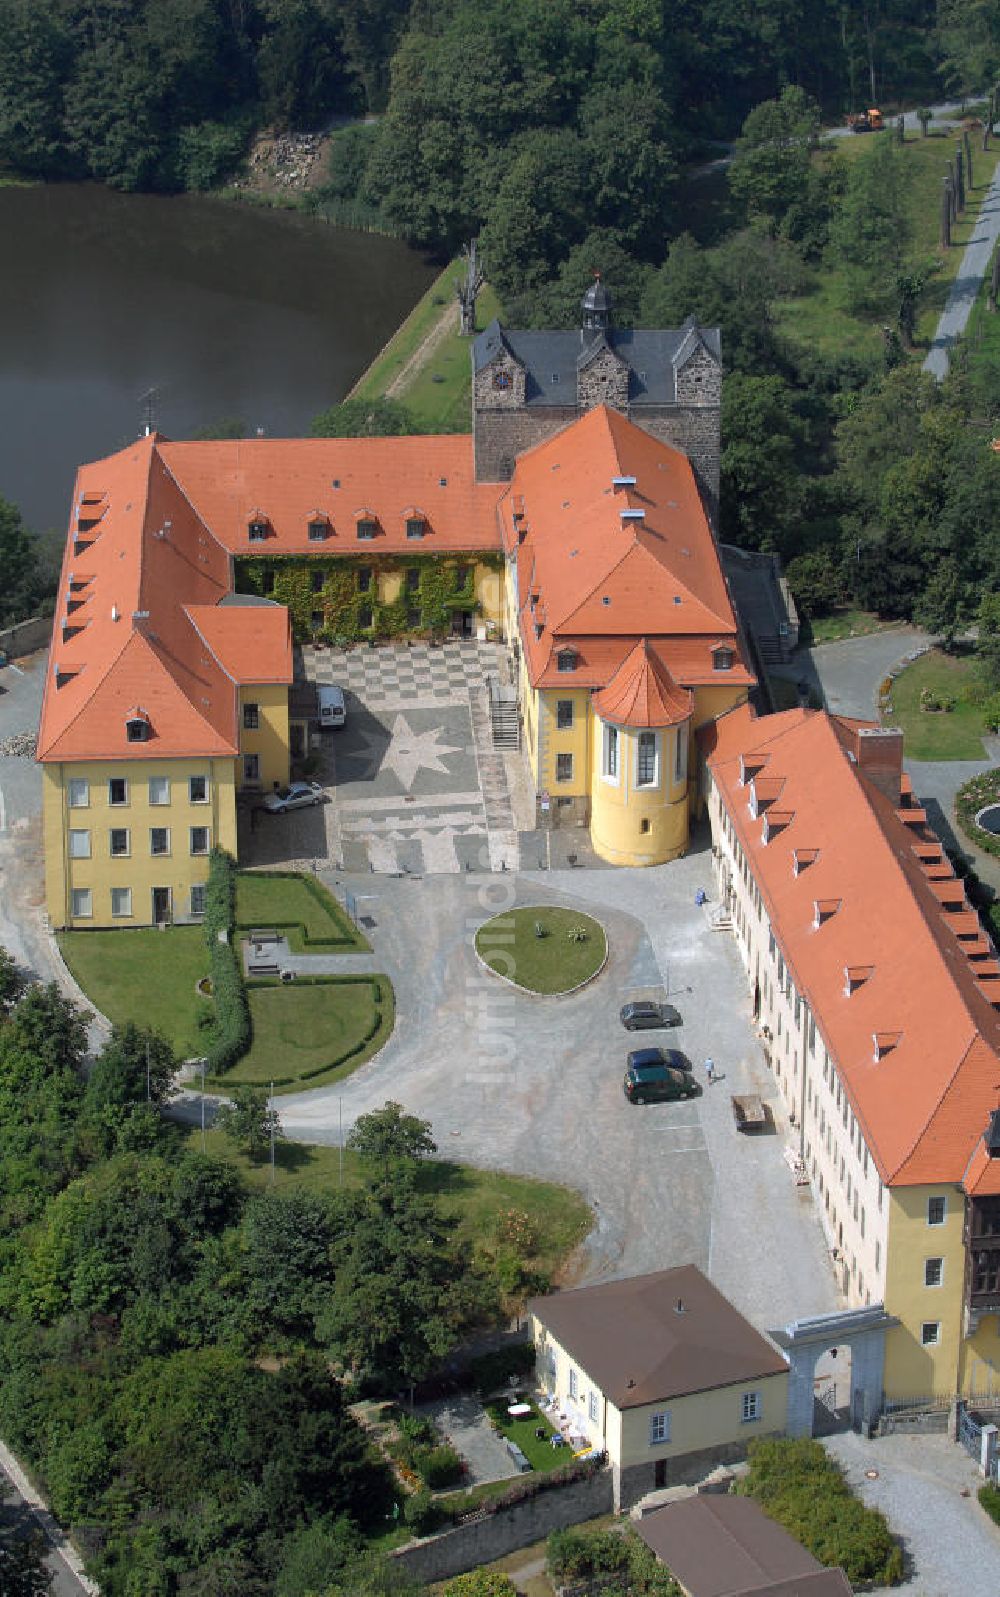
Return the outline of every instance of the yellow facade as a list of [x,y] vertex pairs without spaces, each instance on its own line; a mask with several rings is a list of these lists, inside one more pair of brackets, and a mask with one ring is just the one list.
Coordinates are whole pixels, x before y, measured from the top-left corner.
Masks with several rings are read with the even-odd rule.
[[252,684],[240,688],[239,705],[240,749],[240,787],[267,792],[289,782],[289,727],[288,688],[281,684]]
[[[610,1464],[623,1468],[749,1442],[755,1436],[784,1433],[786,1423],[788,1374],[784,1372],[631,1408],[619,1409],[557,1339],[549,1333],[537,1316],[531,1316],[531,1331],[539,1352],[538,1371],[540,1383],[576,1420],[592,1445],[607,1452]],[[757,1416],[744,1420],[745,1407]],[[756,1401],[743,1404],[756,1393]]]
[[635,866],[661,863],[684,853],[688,842],[689,818],[688,788],[689,724],[654,731],[655,764],[652,781],[639,782],[639,730],[608,725],[595,717],[591,765],[591,836],[596,853],[613,864]]
[[42,766],[47,909],[53,927],[119,927],[153,925],[157,920],[199,920],[201,912],[191,890],[207,882],[209,850],[216,845],[236,854],[235,772],[232,759],[150,760],[50,763]]
[[[929,1396],[946,1397],[997,1386],[1000,1363],[995,1317],[989,1315],[975,1338],[964,1342],[965,1220],[965,1195],[953,1185],[889,1188],[888,1237],[884,1302],[887,1312],[902,1323],[887,1333],[885,1361],[886,1399],[892,1401]],[[943,1219],[935,1223],[943,1203]],[[939,1276],[940,1284],[926,1284]]]
[[539,753],[536,765],[536,779],[539,789],[548,790],[554,799],[560,796],[585,796],[590,791],[590,693],[584,689],[561,688],[539,691],[534,705],[540,730]]

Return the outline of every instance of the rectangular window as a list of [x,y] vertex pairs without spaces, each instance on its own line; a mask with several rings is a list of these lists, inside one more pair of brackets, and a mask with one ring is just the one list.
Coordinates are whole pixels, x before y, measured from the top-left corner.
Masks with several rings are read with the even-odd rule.
[[128,800],[128,790],[127,779],[118,777],[109,779],[108,788],[108,801],[110,806],[124,806]]
[[568,1391],[571,1398],[576,1399],[578,1395],[578,1372],[574,1367],[570,1367],[568,1381]]
[[90,888],[72,889],[72,915],[74,919],[92,918],[92,894]]
[[259,727],[259,707],[257,703],[252,702],[244,703],[243,710],[243,726],[245,730],[257,730]]
[[759,1420],[762,1412],[761,1397],[759,1390],[742,1393],[742,1423],[747,1423]]
[[90,830],[71,829],[69,833],[69,853],[71,858],[90,858],[91,854]]
[[557,700],[557,729],[562,730],[572,729],[574,723],[573,700]]
[[676,785],[686,780],[687,764],[687,739],[686,730],[683,726],[678,728],[675,737],[675,758],[674,779]]
[[265,541],[267,537],[267,523],[261,521],[255,520],[248,523],[248,541],[255,542]]
[[407,606],[407,626],[414,630],[420,626],[421,618],[421,613],[418,606]]
[[927,1346],[937,1345],[940,1341],[940,1322],[923,1322],[921,1333],[921,1337],[922,1345]]
[[408,518],[406,524],[406,537],[410,540],[415,540],[420,539],[424,536],[425,524],[423,520],[418,518]]
[[367,630],[371,628],[373,623],[373,610],[370,605],[360,606],[358,612],[358,626],[360,630]]
[[192,916],[199,916],[205,914],[206,884],[192,884],[190,891],[190,912]]
[[657,743],[656,733],[652,731],[641,731],[638,736],[636,778],[637,786],[656,786],[658,776]]
[[359,593],[367,593],[371,589],[373,573],[372,568],[364,567],[359,567],[357,573],[357,588]]
[[558,753],[556,759],[556,780],[561,782],[573,780],[573,757],[571,753]]
[[603,731],[603,757],[602,774],[606,780],[617,783],[618,774],[619,734],[616,727],[605,724]]
[[132,893],[130,888],[113,887],[110,894],[111,900],[111,913],[113,918],[130,917],[132,913]]
[[265,570],[262,576],[262,591],[265,596],[274,593],[276,576],[274,570]]
[[148,788],[148,801],[151,806],[158,806],[167,805],[170,800],[170,783],[167,777],[160,776],[149,779]]
[[648,834],[650,831],[650,821],[648,817],[642,817],[640,820],[640,834]]
[[325,623],[325,617],[324,612],[320,611],[311,612],[310,624],[312,632],[316,633],[322,630]]
[[260,778],[260,757],[256,754],[244,756],[243,764],[244,768],[244,782],[249,783],[259,782]]
[[935,1196],[928,1199],[927,1210],[927,1224],[931,1226],[940,1225],[944,1223],[946,1212],[946,1200],[944,1196]]
[[596,1391],[591,1390],[589,1394],[588,1403],[588,1411],[589,1417],[592,1422],[597,1423],[599,1410],[598,1405],[598,1395]]
[[328,522],[321,520],[312,520],[308,526],[308,540],[314,542],[320,542],[325,541],[328,531]]
[[651,1447],[668,1443],[670,1438],[669,1419],[669,1411],[664,1411],[651,1414],[649,1422],[649,1441]]
[[458,565],[455,569],[455,588],[458,592],[464,590],[467,584],[469,575],[469,568],[464,565]]
[[881,1249],[879,1240],[876,1239],[875,1244],[874,1256],[875,1260],[875,1267],[877,1273],[880,1270],[881,1258]]
[[206,855],[209,851],[209,828],[202,826],[190,827],[190,854],[195,855]]
[[418,591],[420,584],[420,568],[406,568],[405,581],[406,591],[410,592],[414,592]]
[[925,1259],[924,1275],[926,1287],[940,1287],[943,1279],[943,1257],[934,1257]]
[[208,779],[204,776],[194,776],[189,779],[189,801],[193,804],[208,803]]
[[321,570],[316,570],[311,573],[311,589],[313,594],[322,594],[325,583],[325,572]]
[[111,856],[116,858],[127,857],[130,851],[130,840],[128,828],[112,828],[109,833],[109,851]]
[[369,541],[375,538],[376,530],[376,524],[373,520],[367,519],[363,519],[357,522],[356,533],[358,541]]
[[84,808],[89,806],[89,782],[85,779],[70,779],[68,783],[68,804],[70,808]]
[[150,829],[150,853],[154,856],[162,856],[170,853],[170,836],[169,829],[159,827]]

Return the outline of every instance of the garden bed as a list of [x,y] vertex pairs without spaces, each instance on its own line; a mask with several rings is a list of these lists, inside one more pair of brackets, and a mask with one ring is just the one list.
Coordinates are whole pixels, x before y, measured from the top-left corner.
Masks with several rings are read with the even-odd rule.
[[956,795],[955,812],[960,828],[969,840],[980,850],[996,857],[1000,857],[1000,836],[987,831],[976,824],[976,817],[985,807],[1000,801],[1000,768],[994,768],[972,778],[960,787]]
[[484,964],[498,976],[525,991],[546,995],[562,995],[572,992],[598,975],[607,961],[608,947],[604,929],[596,920],[574,909],[531,906],[503,912],[480,927],[475,936],[475,950]]

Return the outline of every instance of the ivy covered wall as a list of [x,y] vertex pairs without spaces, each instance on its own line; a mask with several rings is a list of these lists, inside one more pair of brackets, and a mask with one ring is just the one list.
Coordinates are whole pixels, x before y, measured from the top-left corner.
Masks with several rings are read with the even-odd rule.
[[[449,635],[454,611],[482,611],[476,592],[476,570],[501,571],[504,561],[499,553],[478,554],[468,559],[429,554],[383,555],[367,552],[359,555],[238,557],[235,562],[236,591],[268,597],[288,608],[297,641],[317,639],[338,645],[378,638]],[[371,573],[367,592],[360,587],[362,572]],[[408,572],[417,572],[415,587],[408,586]]]

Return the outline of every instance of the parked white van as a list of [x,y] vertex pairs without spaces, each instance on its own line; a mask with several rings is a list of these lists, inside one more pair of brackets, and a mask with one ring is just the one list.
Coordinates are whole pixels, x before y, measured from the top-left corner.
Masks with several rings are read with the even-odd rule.
[[346,709],[344,692],[338,685],[320,684],[317,689],[319,712],[319,721],[321,728],[343,727],[346,719]]

